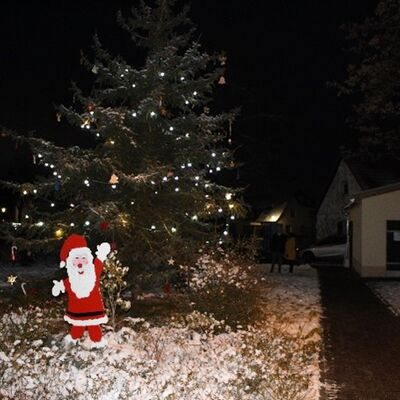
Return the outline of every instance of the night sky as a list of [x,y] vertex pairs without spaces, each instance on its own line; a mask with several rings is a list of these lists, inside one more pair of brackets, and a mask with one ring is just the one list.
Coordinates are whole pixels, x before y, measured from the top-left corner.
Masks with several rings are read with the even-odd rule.
[[[336,96],[335,91],[327,87],[327,82],[344,78],[346,65],[352,58],[344,50],[346,46],[345,33],[339,29],[342,24],[362,20],[373,13],[377,0],[337,0],[333,1],[289,0],[273,1],[193,0],[191,18],[198,27],[197,36],[207,51],[225,50],[228,56],[227,86],[220,89],[228,107],[241,105],[242,111],[234,131],[234,141],[240,148],[238,156],[246,164],[240,171],[241,182],[248,184],[247,197],[252,204],[279,200],[300,190],[317,201],[328,183],[340,157],[340,145],[352,145],[355,135],[345,121],[350,111],[349,101]],[[135,59],[138,53],[132,48],[127,34],[118,27],[114,17],[118,9],[127,10],[132,2],[127,0],[39,1],[2,1],[1,8],[1,57],[0,70],[1,92],[0,124],[21,133],[36,131],[38,135],[57,140],[69,131],[56,122],[54,106],[61,103],[71,105],[71,81],[75,81],[83,88],[90,88],[92,77],[80,64],[80,50],[89,50],[93,35],[96,31],[106,48],[129,59]],[[10,162],[4,147],[0,151],[1,167]]]

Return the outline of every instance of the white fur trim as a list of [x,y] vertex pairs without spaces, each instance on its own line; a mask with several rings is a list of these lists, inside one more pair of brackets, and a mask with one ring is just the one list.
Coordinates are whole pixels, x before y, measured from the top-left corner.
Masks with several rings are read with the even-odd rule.
[[60,261],[59,267],[62,268],[64,268],[66,266],[66,262],[64,261]]
[[103,337],[99,342],[95,342],[91,341],[91,348],[99,349],[102,348],[106,347],[108,343],[106,339]]
[[93,326],[101,324],[105,324],[108,322],[108,318],[106,314],[105,316],[96,319],[92,319],[80,320],[74,319],[66,315],[65,314],[64,319],[64,320],[70,324],[76,326]]
[[68,344],[73,344],[75,345],[78,341],[78,339],[73,339],[70,334],[69,334],[65,336],[63,340],[65,344],[70,345]]

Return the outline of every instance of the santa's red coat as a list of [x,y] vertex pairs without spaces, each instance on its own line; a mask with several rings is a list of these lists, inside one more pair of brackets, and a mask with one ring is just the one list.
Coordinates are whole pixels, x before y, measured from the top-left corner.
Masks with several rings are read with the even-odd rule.
[[82,298],[78,298],[71,288],[69,278],[65,278],[63,282],[68,296],[68,302],[66,315],[64,316],[64,320],[73,325],[78,326],[92,326],[107,323],[108,319],[105,313],[100,287],[100,279],[103,268],[103,262],[96,258],[94,262],[96,277],[95,285],[88,297]]

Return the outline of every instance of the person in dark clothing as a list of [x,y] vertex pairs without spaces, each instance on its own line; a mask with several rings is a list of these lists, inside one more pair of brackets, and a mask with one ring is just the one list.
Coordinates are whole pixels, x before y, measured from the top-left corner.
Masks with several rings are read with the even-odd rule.
[[285,251],[285,246],[287,237],[281,231],[277,231],[279,232],[274,233],[271,239],[270,250],[271,248],[272,255],[272,259],[271,268],[270,272],[273,273],[275,264],[277,264],[279,273],[281,273],[281,268]]

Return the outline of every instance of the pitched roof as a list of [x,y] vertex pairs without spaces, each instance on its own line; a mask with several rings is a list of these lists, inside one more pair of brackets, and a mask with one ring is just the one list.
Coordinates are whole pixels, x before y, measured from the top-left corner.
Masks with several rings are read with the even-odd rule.
[[395,159],[385,159],[374,162],[370,161],[368,162],[353,158],[349,158],[344,160],[360,186],[362,190],[367,190],[400,182],[400,161]]

